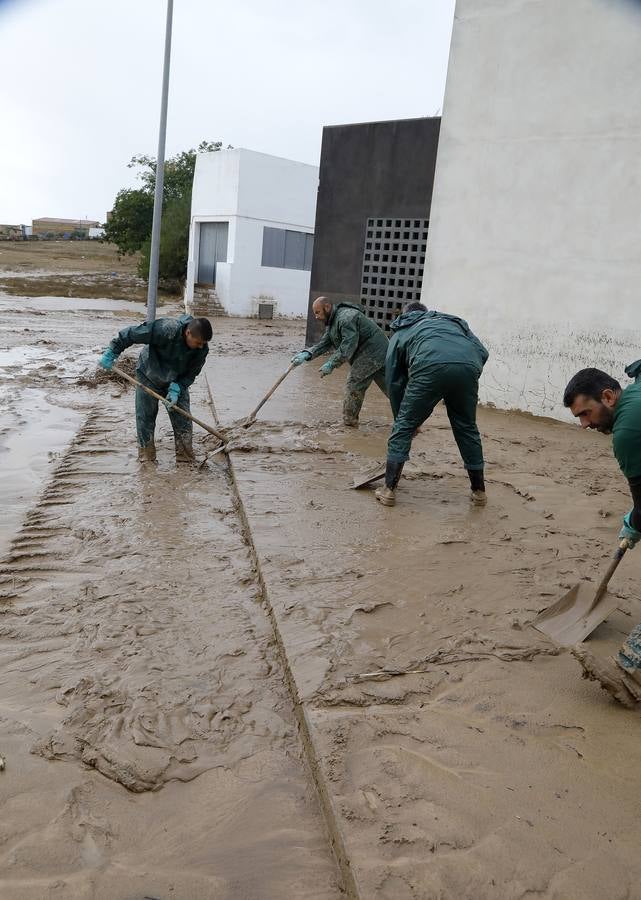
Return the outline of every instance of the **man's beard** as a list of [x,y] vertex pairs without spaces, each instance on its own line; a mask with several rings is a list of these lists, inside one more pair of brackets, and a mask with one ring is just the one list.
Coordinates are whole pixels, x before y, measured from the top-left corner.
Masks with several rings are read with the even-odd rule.
[[614,413],[610,410],[604,407],[602,415],[602,419],[596,427],[596,430],[603,434],[611,434],[614,422]]

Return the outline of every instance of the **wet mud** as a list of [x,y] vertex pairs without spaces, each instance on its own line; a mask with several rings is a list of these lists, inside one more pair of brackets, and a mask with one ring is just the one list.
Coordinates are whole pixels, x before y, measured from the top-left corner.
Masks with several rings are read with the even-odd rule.
[[[159,415],[158,466],[139,468],[135,458],[133,393],[94,368],[98,353],[130,313],[116,309],[37,310],[27,312],[0,301],[0,329],[10,347],[45,348],[45,354],[15,350],[0,373],[4,402],[30,390],[75,417],[72,437],[50,458],[7,543],[0,577],[0,754],[7,762],[0,776],[0,890],[12,897],[315,898],[359,897],[368,900],[522,898],[634,898],[640,876],[639,713],[622,709],[582,677],[578,662],[530,627],[536,615],[579,579],[596,583],[616,541],[619,516],[630,504],[607,439],[564,424],[483,409],[479,415],[487,461],[488,507],[471,508],[467,483],[445,415],[439,409],[417,438],[393,509],[375,503],[373,489],[351,490],[352,477],[383,458],[391,415],[375,386],[368,392],[359,430],[340,425],[344,370],[320,381],[316,362],[294,369],[248,430],[238,427],[303,343],[302,324],[218,320],[205,374],[194,391],[194,413],[227,426],[229,465],[219,453],[199,468],[176,466],[167,416]],[[587,643],[597,654],[611,653],[641,616],[640,561],[630,554],[615,576],[619,607]],[[198,460],[213,450],[213,440],[195,430]],[[9,416],[5,439],[20,430]],[[28,418],[37,435],[45,416]]]
[[[0,781],[0,801],[8,814],[0,831],[0,893],[18,897],[262,897],[310,896],[324,900],[341,896],[340,879],[298,733],[298,724],[224,460],[198,468],[175,464],[168,417],[159,415],[159,465],[141,469],[136,459],[133,394],[112,378],[95,377],[96,350],[65,344],[57,337],[73,314],[47,314],[52,339],[38,360],[69,358],[68,370],[38,390],[44,399],[75,417],[72,439],[51,460],[41,486],[12,531],[0,567],[0,753],[7,762]],[[16,345],[0,372],[7,399],[15,398],[16,378],[40,384],[43,374],[29,369],[34,355]],[[25,422],[43,444],[49,437],[33,402],[7,432],[25,439]],[[88,320],[103,345],[120,324],[112,317]],[[212,417],[195,390],[193,407],[205,417]],[[3,322],[14,330],[18,314],[7,311]],[[197,451],[202,458],[207,442],[196,437]]]
[[[488,507],[471,508],[467,481],[444,412],[439,409],[417,438],[393,510],[375,503],[373,489],[349,490],[353,476],[384,457],[389,418],[384,400],[371,389],[358,432],[339,425],[343,373],[320,382],[313,364],[295,371],[258,422],[252,445],[230,453],[270,603],[317,754],[319,773],[361,897],[396,898],[524,897],[575,898],[634,895],[641,866],[634,848],[641,836],[638,758],[639,713],[625,711],[584,681],[574,659],[530,627],[537,614],[580,579],[597,583],[616,543],[617,521],[630,502],[606,438],[560,423],[482,409],[480,417],[487,461]],[[617,575],[618,608],[588,642],[599,654],[611,653],[641,616],[639,560],[631,557]],[[246,382],[240,389],[224,375],[230,361],[211,359],[207,370],[223,417],[232,415],[241,394],[261,392]],[[308,453],[293,452],[303,443]]]

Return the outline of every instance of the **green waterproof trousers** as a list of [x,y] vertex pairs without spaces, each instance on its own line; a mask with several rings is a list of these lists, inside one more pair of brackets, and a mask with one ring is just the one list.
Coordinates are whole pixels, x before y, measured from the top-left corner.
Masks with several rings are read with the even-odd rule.
[[387,397],[387,391],[385,379],[385,370],[384,366],[365,377],[360,379],[353,378],[353,369],[351,369],[346,381],[343,405],[343,419],[345,424],[354,425],[358,423],[359,416],[364,400],[366,392],[372,383],[374,381]]
[[443,400],[456,442],[466,470],[482,470],[484,466],[481,438],[476,424],[479,372],[475,366],[457,363],[443,363],[412,374],[407,383],[388,443],[388,461],[407,462],[414,432],[432,413],[438,402]]
[[[139,447],[144,448],[154,441],[155,427],[159,404],[157,400],[138,387],[136,390],[135,401],[137,436]],[[168,412],[177,446],[185,444],[191,446],[193,427],[191,421],[178,413],[170,410]],[[137,371],[137,378],[144,384],[164,396],[167,392],[169,385],[159,385],[145,378]],[[189,388],[183,388],[176,404],[186,411],[190,412]]]

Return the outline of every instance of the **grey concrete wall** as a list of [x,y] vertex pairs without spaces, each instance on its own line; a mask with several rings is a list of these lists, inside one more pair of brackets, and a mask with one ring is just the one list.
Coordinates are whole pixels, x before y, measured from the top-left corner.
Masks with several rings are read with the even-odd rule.
[[638,4],[616,0],[457,0],[437,166],[423,298],[428,305],[465,316],[493,353],[483,379],[482,400],[565,419],[560,395],[568,379],[580,367],[595,365],[623,378],[623,364],[641,356],[641,20]]
[[[366,219],[375,216],[429,218],[440,121],[439,117],[327,127],[323,128],[318,196],[316,211],[314,252],[310,285],[310,304],[321,293],[334,301],[345,300],[359,303]],[[321,330],[309,312],[307,335],[308,344],[316,340]]]

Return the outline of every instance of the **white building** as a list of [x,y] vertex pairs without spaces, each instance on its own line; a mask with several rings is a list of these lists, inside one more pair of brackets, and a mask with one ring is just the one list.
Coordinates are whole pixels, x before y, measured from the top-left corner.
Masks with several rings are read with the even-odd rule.
[[641,15],[639,5],[625,0],[457,0],[439,143],[422,300],[430,307],[463,315],[492,352],[481,382],[483,401],[567,419],[562,403],[563,387],[578,369],[594,365],[627,382],[622,367],[641,356]]
[[194,179],[185,303],[187,307],[205,306],[215,311],[216,306],[229,315],[303,317],[307,315],[318,175],[318,167],[243,149],[229,149],[197,155]]

